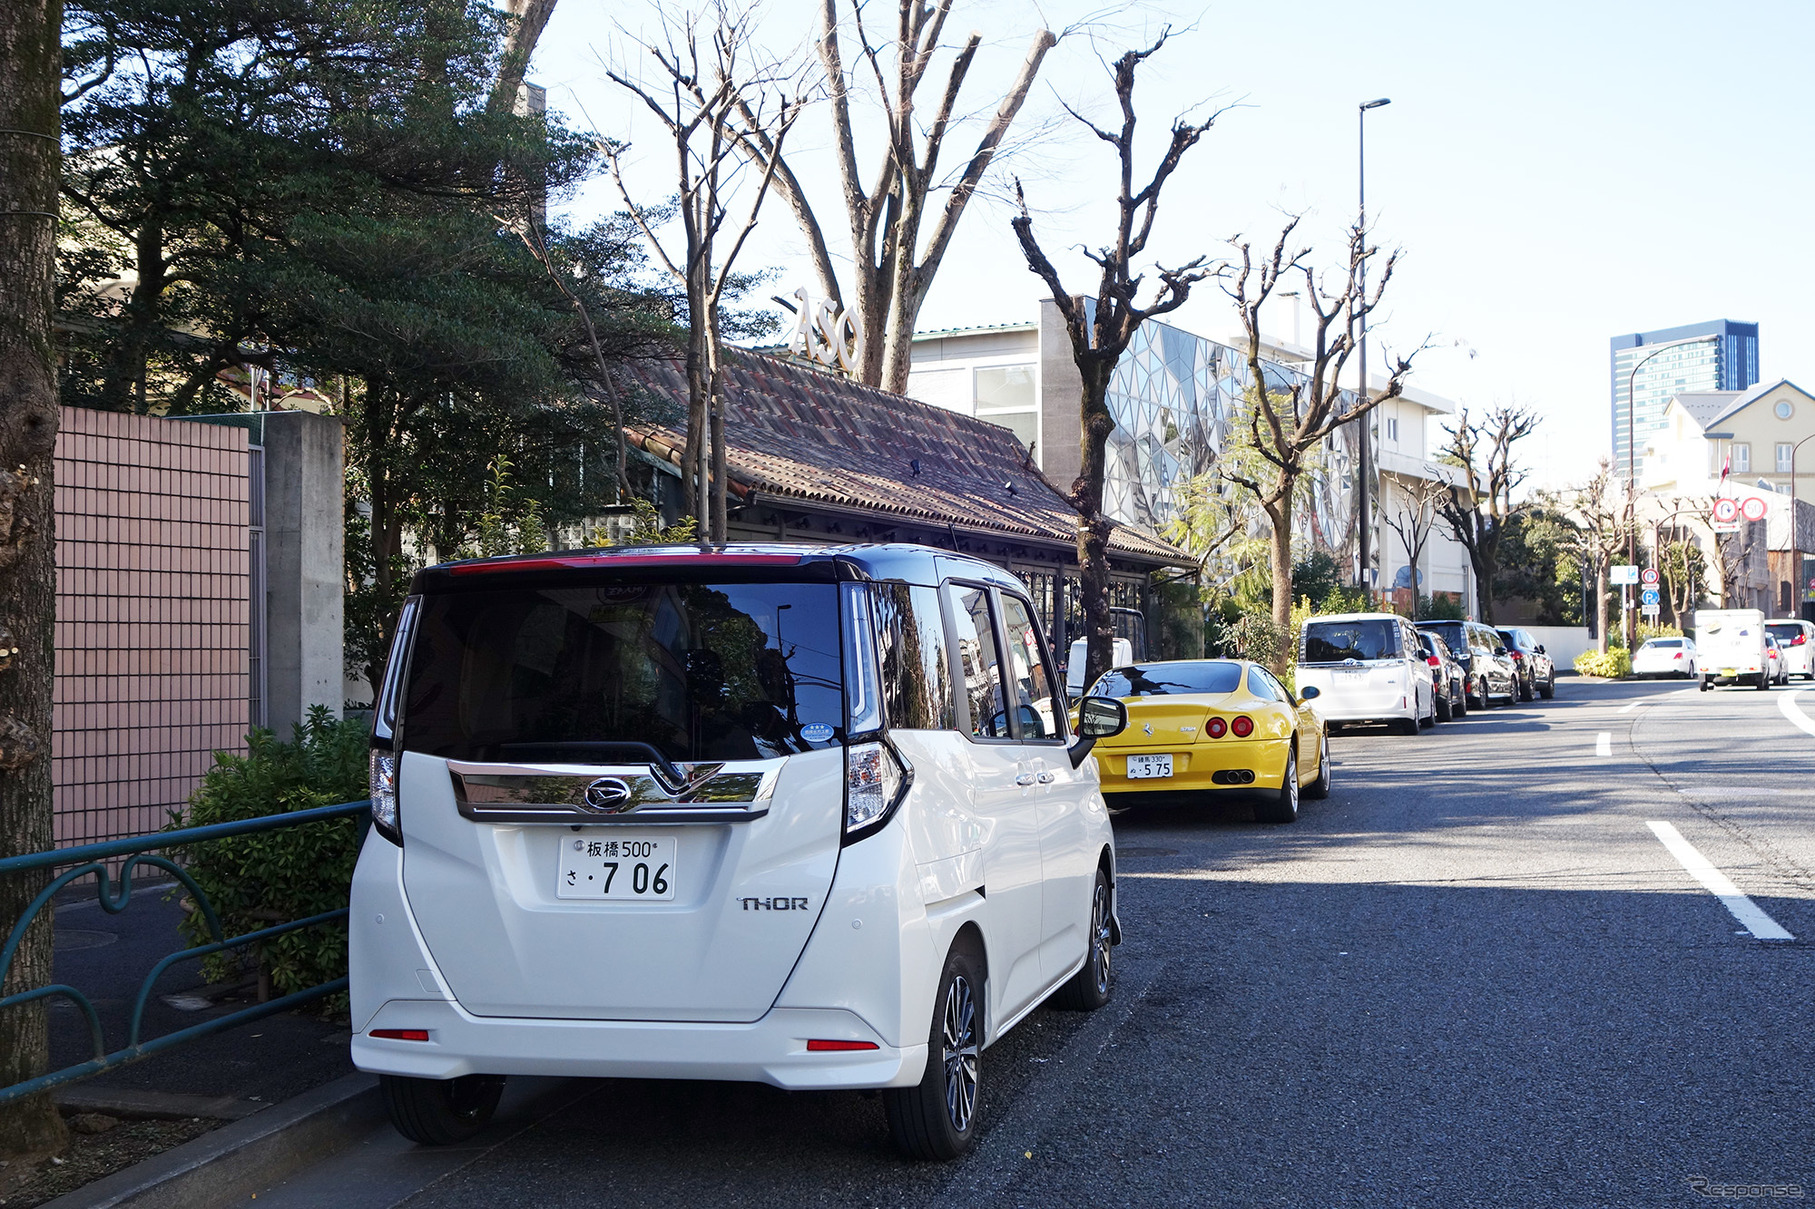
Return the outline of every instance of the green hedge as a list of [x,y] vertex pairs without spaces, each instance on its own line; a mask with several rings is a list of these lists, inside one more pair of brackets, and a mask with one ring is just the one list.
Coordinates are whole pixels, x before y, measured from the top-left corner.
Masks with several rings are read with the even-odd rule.
[[1613,679],[1623,678],[1631,675],[1632,667],[1630,652],[1622,648],[1612,647],[1603,654],[1592,650],[1580,654],[1574,661],[1575,670],[1580,674]]
[[[349,817],[297,827],[204,842],[186,850],[189,873],[208,896],[228,937],[346,906],[359,841],[360,819]],[[369,731],[363,720],[336,720],[325,706],[316,706],[286,744],[264,729],[253,729],[245,756],[220,752],[184,811],[172,811],[167,830],[235,821],[359,800],[368,796]],[[266,977],[274,994],[290,994],[344,976],[348,967],[345,924],[310,928],[282,935],[265,946],[203,959],[204,976],[218,983],[251,969]],[[193,946],[211,942],[200,906],[191,904],[181,930]]]

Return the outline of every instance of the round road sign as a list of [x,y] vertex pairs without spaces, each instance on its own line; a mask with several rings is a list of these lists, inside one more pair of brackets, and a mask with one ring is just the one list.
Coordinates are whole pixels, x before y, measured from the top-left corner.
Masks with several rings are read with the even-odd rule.
[[1765,517],[1769,507],[1768,501],[1761,497],[1749,497],[1741,504],[1741,513],[1747,521],[1756,521],[1761,520]]
[[1657,569],[1647,567],[1641,573],[1641,582],[1646,585],[1656,585],[1659,581],[1659,575]]
[[1715,521],[1725,523],[1737,520],[1739,515],[1739,502],[1735,499],[1723,497],[1715,500],[1712,509],[1712,516]]
[[1659,591],[1655,588],[1647,588],[1642,591],[1641,601],[1644,606],[1654,606],[1659,604]]

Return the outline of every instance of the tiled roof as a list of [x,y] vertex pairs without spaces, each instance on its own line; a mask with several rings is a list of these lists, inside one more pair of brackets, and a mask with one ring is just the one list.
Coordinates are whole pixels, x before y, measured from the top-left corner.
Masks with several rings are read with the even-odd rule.
[[[1007,428],[850,381],[796,362],[744,349],[727,348],[725,355],[725,428],[731,491],[740,499],[752,492],[901,517],[905,520],[1075,544],[1078,514],[1031,462],[1025,449]],[[1190,565],[1195,561],[1178,549],[1126,526],[1116,525],[1109,542],[1112,552],[1169,565]],[[685,405],[686,379],[681,359],[640,359],[632,370],[646,387]],[[646,452],[678,466],[684,449],[684,424],[633,426],[630,441]]]

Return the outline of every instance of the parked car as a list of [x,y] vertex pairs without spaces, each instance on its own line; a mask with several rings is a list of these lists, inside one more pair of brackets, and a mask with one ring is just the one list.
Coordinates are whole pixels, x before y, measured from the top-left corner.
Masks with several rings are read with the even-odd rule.
[[1765,642],[1768,636],[1762,612],[1756,609],[1699,609],[1693,616],[1702,691],[1707,691],[1717,684],[1744,684],[1767,691],[1776,673],[1768,664],[1769,658]]
[[1417,633],[1433,675],[1438,721],[1445,722],[1464,717],[1467,711],[1466,694],[1466,675],[1442,638],[1433,632],[1420,629]]
[[1230,794],[1256,797],[1256,816],[1263,822],[1288,823],[1297,820],[1300,798],[1327,798],[1331,779],[1326,728],[1312,702],[1320,695],[1315,687],[1305,687],[1297,698],[1265,667],[1243,660],[1156,661],[1111,670],[1090,687],[1092,697],[1115,697],[1127,708],[1128,726],[1120,735],[1096,744],[1103,793],[1111,806],[1172,805]]
[[1638,678],[1667,677],[1697,678],[1699,674],[1694,641],[1687,638],[1658,637],[1646,640],[1634,654],[1632,662],[1634,676]]
[[1768,663],[1770,683],[1787,685],[1789,681],[1787,662],[1775,638],[1767,634],[1764,641]]
[[1517,684],[1513,661],[1501,635],[1492,628],[1477,622],[1458,620],[1432,620],[1418,623],[1418,628],[1441,636],[1466,674],[1465,699],[1470,706],[1485,709],[1496,699],[1508,706],[1517,701]]
[[927,547],[777,545],[631,548],[467,561],[419,571],[404,605],[373,720],[372,825],[354,873],[349,941],[354,1064],[375,1074],[396,1128],[418,1143],[457,1143],[485,1124],[507,1075],[749,1080],[789,1089],[879,1088],[895,1143],[910,1156],[950,1159],[973,1144],[987,1048],[1043,1001],[1090,1010],[1111,997],[1111,946],[1119,941],[1114,840],[1090,748],[1126,724],[1120,701],[1084,697],[1075,737],[1026,588],[994,565]]
[[1799,619],[1771,619],[1766,622],[1767,632],[1775,638],[1785,658],[1788,675],[1800,676],[1807,680],[1815,680],[1815,624]]
[[1310,686],[1319,689],[1318,711],[1328,723],[1387,723],[1409,735],[1435,723],[1436,713],[1432,680],[1416,631],[1407,620],[1393,613],[1359,613],[1312,617],[1303,627],[1295,680],[1301,692]]
[[1527,630],[1516,627],[1502,627],[1497,630],[1514,661],[1519,683],[1520,700],[1530,701],[1537,695],[1549,700],[1554,697],[1555,685],[1554,665],[1543,646]]

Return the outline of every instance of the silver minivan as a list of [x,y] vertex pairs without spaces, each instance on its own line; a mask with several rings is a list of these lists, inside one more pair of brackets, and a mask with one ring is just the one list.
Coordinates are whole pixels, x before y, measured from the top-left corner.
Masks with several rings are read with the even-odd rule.
[[1437,721],[1434,689],[1416,632],[1409,621],[1393,613],[1356,613],[1312,617],[1305,625],[1300,637],[1296,681],[1299,692],[1313,686],[1319,689],[1318,710],[1329,723],[1385,723],[1409,735]]

